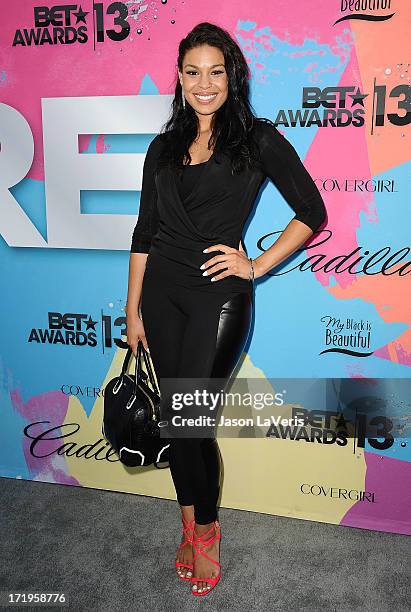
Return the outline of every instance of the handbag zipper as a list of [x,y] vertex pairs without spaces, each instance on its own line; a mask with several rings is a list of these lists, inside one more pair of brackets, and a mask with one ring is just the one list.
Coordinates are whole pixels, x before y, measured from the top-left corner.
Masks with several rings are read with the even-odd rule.
[[[138,388],[142,391],[149,401],[150,404],[152,409],[152,420],[157,421],[154,404],[151,398],[145,390],[139,385],[138,384]],[[125,375],[132,380],[134,379],[127,374]]]
[[140,386],[138,384],[138,388],[145,394],[149,401],[152,408],[152,420],[157,421],[155,413],[154,405],[150,397],[146,391]]

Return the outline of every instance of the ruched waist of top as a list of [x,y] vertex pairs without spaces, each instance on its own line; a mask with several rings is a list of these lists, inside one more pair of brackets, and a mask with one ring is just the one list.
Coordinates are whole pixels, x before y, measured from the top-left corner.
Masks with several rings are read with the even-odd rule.
[[211,281],[211,277],[217,275],[221,270],[210,275],[203,275],[204,270],[201,270],[201,265],[216,255],[220,255],[224,251],[217,250],[204,253],[202,249],[217,244],[225,244],[231,247],[236,242],[232,239],[222,239],[211,242],[206,242],[184,238],[177,241],[165,240],[157,234],[153,238],[146,264],[145,274],[160,281],[171,284],[175,284],[189,288],[213,292],[237,293],[245,291],[252,292],[252,282],[235,275],[230,275],[216,281]]

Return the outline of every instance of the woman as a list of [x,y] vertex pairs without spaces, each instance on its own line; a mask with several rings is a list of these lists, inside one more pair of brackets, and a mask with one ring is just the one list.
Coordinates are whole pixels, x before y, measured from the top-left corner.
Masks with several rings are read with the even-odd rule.
[[[325,207],[318,190],[294,149],[269,120],[256,119],[249,104],[248,66],[239,46],[226,31],[210,23],[200,23],[180,42],[177,62],[178,72],[171,116],[164,128],[151,142],[144,162],[140,209],[131,244],[127,309],[127,341],[135,354],[139,339],[150,353],[160,385],[162,377],[218,377],[228,380],[238,361],[248,337],[253,310],[253,280],[262,276],[297,250],[325,220]],[[183,520],[183,535],[176,557],[177,576],[191,582],[193,595],[205,595],[214,587],[221,575],[219,559],[220,527],[216,512],[220,483],[220,458],[216,437],[186,437],[172,439],[169,450],[170,468]],[[275,243],[256,259],[249,258],[242,247],[242,232],[259,190],[268,175],[296,213]]]

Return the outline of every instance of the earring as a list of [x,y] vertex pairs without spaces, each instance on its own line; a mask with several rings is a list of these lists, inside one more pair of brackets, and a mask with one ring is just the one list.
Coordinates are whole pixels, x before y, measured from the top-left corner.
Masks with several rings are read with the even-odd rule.
[[182,88],[182,103],[184,111],[186,107],[186,103],[184,93]]

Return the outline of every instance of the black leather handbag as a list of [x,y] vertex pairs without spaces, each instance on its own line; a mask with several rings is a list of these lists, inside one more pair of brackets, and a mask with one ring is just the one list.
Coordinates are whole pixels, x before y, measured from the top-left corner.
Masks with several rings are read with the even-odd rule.
[[[138,343],[134,378],[127,372],[132,352],[131,347],[127,350],[120,375],[110,380],[105,387],[104,396],[104,413],[102,427],[103,435],[117,453],[121,462],[128,467],[145,466],[153,464],[158,468],[160,463],[168,462],[169,439],[161,436],[161,427],[167,426],[167,421],[160,421],[160,394],[153,373],[148,355],[141,340]],[[147,372],[142,369],[142,357],[143,356]],[[147,384],[149,379],[151,387]]]

